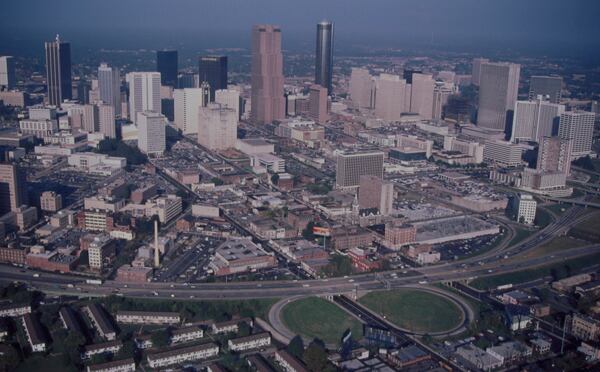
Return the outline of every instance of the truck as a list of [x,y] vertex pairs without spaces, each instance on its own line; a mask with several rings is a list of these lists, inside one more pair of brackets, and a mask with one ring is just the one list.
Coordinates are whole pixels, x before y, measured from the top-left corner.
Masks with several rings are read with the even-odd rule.
[[86,279],[86,284],[100,285],[104,282],[100,279]]

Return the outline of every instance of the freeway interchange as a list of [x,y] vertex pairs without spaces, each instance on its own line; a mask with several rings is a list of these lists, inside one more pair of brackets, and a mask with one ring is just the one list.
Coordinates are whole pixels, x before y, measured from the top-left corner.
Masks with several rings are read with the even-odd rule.
[[32,271],[12,266],[4,265],[0,266],[0,280],[7,282],[17,281],[24,282],[41,291],[51,294],[86,296],[105,296],[113,294],[131,297],[189,300],[196,299],[224,299],[279,298],[303,295],[324,295],[381,290],[411,285],[448,281],[470,280],[479,277],[512,272],[600,252],[600,243],[561,251],[549,256],[519,258],[523,253],[549,242],[590,215],[580,215],[584,208],[577,206],[573,206],[545,228],[519,243],[508,247],[501,247],[471,258],[420,268],[415,272],[390,271],[333,278],[308,280],[266,281],[233,282],[225,283],[174,283],[164,282],[130,283],[126,284],[109,280],[100,285],[87,284],[84,277],[64,274],[46,273],[36,274]]

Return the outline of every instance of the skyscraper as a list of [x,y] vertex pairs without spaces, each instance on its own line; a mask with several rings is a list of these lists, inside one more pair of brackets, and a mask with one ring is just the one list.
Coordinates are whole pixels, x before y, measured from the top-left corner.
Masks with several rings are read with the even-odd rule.
[[210,103],[208,106],[199,108],[198,128],[198,143],[207,148],[213,150],[223,150],[235,147],[237,136],[237,128],[238,118],[235,110],[223,106],[217,103]]
[[309,100],[309,116],[316,122],[320,124],[324,124],[328,119],[328,97],[327,88],[320,85],[315,84],[310,87]]
[[435,82],[431,75],[417,73],[413,73],[412,78],[410,102],[410,112],[414,113],[418,113],[421,118],[425,120],[429,120],[432,118],[433,108],[433,95],[435,84]]
[[119,69],[115,67],[109,67],[107,64],[103,63],[98,67],[98,85],[100,98],[104,103],[112,106],[114,110],[115,115],[121,115],[121,92],[120,94],[121,81]]
[[25,175],[16,164],[2,163],[0,166],[0,216],[11,211],[14,211],[22,205],[27,204],[27,192]]
[[341,153],[337,155],[336,166],[336,186],[339,188],[351,188],[359,186],[360,182],[360,177],[364,175],[372,175],[383,179],[383,167],[384,153],[380,151],[367,151],[365,152],[359,152]]
[[222,107],[226,107],[235,110],[238,120],[240,117],[240,94],[238,90],[233,89],[229,89],[221,90],[217,90],[215,93],[215,103],[218,103],[222,105]]
[[49,105],[59,106],[66,99],[72,99],[71,54],[70,43],[62,42],[57,34],[55,41],[45,43],[46,76],[47,80],[48,99]]
[[531,76],[530,82],[529,99],[535,99],[538,95],[547,96],[550,102],[556,104],[560,103],[561,98],[562,82],[563,81],[562,77],[556,76]]
[[161,85],[168,86],[175,88],[177,83],[178,71],[178,52],[175,50],[165,50],[161,51],[156,51],[156,69],[161,75]]
[[563,139],[559,137],[544,137],[539,141],[539,145],[536,170],[546,172],[557,172],[564,173],[568,176],[570,172],[572,148],[573,141],[569,139]]
[[316,52],[315,71],[315,83],[326,88],[329,96],[332,92],[333,56],[333,38],[334,30],[333,23],[326,21],[324,21],[317,24]]
[[115,110],[112,105],[103,103],[98,105],[98,113],[99,131],[109,138],[117,138],[116,134],[115,115]]
[[481,65],[485,63],[489,62],[489,60],[484,58],[474,58],[472,62],[472,81],[473,85],[480,86],[481,70]]
[[483,63],[481,66],[481,73],[479,97],[479,107],[477,119],[477,125],[486,128],[501,131],[505,131],[509,120],[512,124],[511,114],[514,110],[518,96],[518,92],[520,69],[520,65],[509,63]]
[[561,114],[565,112],[565,106],[543,100],[540,95],[536,100],[524,101],[517,101],[513,118],[513,122],[511,134],[511,141],[515,143],[521,141],[533,141],[538,142],[544,137],[555,135],[558,128],[558,121]]
[[228,81],[228,56],[199,56],[199,83],[206,82],[210,85],[210,91],[211,103],[215,98],[215,90],[227,89]]
[[558,135],[564,139],[573,139],[572,152],[572,158],[576,159],[590,154],[592,145],[594,128],[595,114],[590,112],[574,111],[562,113],[560,118]]
[[[405,80],[396,75],[386,74],[381,74],[375,78],[375,84],[376,98],[374,104],[376,117],[390,121],[400,121],[401,113],[405,111],[404,106],[406,86]],[[358,94],[362,95],[361,100],[365,98],[365,93],[359,90]]]
[[14,58],[11,56],[0,56],[0,87],[5,87],[8,89],[12,89],[16,84],[15,68],[14,63]]
[[198,119],[199,109],[202,105],[203,101],[203,90],[200,88],[187,88],[183,89],[178,89],[174,90],[174,120],[175,126],[185,134],[195,134],[198,130]]
[[422,74],[422,70],[412,69],[404,69],[403,73],[403,77],[407,84],[412,84],[413,80],[413,75],[416,74]]
[[136,121],[138,128],[138,148],[144,153],[150,155],[160,155],[166,150],[166,135],[165,116],[159,113],[150,111],[144,111],[142,112],[138,112]]
[[454,84],[441,82],[436,82],[433,93],[433,98],[432,119],[441,119],[444,115],[444,109],[448,102],[450,97],[456,92]]
[[280,120],[285,118],[285,100],[283,88],[284,83],[283,70],[283,58],[281,50],[281,30],[279,26],[267,25],[255,25],[252,30],[252,53],[251,84],[252,88],[251,95],[251,118],[254,123],[270,123],[276,120]]
[[150,111],[161,114],[161,101],[160,90],[161,82],[160,73],[156,72],[131,72],[126,75],[126,80],[129,87],[129,117],[135,124],[137,119],[137,113],[145,111]]
[[371,97],[372,99],[373,78],[367,69],[357,68],[352,68],[349,86],[350,97],[356,108],[371,108],[373,103]]
[[360,210],[372,210],[377,212],[382,215],[389,215],[392,209],[393,203],[393,183],[383,181],[380,177],[371,175],[364,175],[359,178],[360,182],[358,196]]

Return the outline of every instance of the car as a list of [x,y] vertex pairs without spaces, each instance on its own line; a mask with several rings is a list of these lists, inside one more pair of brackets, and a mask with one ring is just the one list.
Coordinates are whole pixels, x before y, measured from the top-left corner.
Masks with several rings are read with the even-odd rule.
[[35,278],[39,278],[40,276],[40,274],[38,273],[34,273],[33,276]]

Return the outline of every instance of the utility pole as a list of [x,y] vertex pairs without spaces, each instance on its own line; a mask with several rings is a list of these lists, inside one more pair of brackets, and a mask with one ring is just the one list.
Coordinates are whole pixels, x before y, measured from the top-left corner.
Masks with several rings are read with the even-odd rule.
[[566,328],[566,316],[563,322],[563,331],[561,343],[561,355],[563,354],[564,350],[564,343]]

